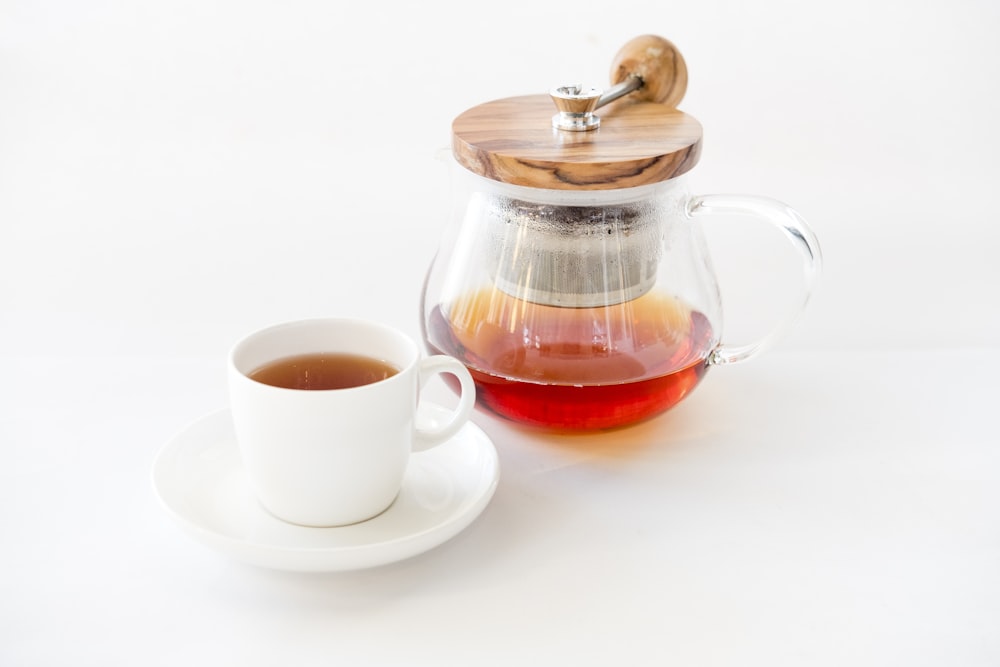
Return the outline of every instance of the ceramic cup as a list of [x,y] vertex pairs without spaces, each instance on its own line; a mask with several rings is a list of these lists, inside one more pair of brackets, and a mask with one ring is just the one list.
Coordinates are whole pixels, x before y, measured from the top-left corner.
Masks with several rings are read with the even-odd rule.
[[[228,378],[233,422],[238,445],[251,485],[261,503],[270,513],[287,522],[310,526],[341,526],[368,520],[386,510],[400,492],[410,454],[443,443],[456,434],[470,418],[475,402],[475,388],[468,370],[456,359],[442,355],[423,357],[413,339],[392,328],[364,320],[327,318],[286,322],[254,332],[235,344],[228,355]],[[384,361],[398,369],[395,375],[369,384],[339,389],[291,389],[265,384],[248,377],[258,368],[281,359],[315,353],[359,355]],[[462,388],[450,419],[441,423],[417,426],[416,415],[421,385],[437,373],[453,374]]]

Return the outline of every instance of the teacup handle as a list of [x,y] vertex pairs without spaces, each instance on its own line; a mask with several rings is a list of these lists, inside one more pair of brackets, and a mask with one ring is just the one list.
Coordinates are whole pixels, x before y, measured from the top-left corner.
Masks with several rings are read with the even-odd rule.
[[687,212],[692,217],[717,214],[738,214],[751,216],[769,222],[780,229],[800,253],[802,258],[805,284],[800,306],[791,312],[766,335],[754,342],[738,346],[719,345],[707,359],[710,364],[723,365],[742,361],[758,353],[786,333],[801,313],[809,299],[821,269],[822,257],[818,241],[806,222],[794,209],[782,202],[764,197],[741,195],[712,194],[692,196],[687,205]]
[[416,427],[413,442],[412,451],[419,452],[443,443],[455,435],[468,421],[475,405],[476,393],[474,382],[468,370],[458,359],[445,355],[433,355],[422,359],[419,363],[419,383],[422,388],[435,374],[446,373],[456,376],[460,384],[459,403],[451,414],[451,418],[443,424],[435,424],[433,428]]

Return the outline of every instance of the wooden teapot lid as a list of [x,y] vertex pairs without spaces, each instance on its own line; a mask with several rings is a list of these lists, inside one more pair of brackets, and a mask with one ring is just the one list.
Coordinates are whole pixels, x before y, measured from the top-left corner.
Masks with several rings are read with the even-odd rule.
[[[579,87],[558,88],[550,95],[531,95],[494,100],[464,111],[452,123],[452,151],[457,162],[475,174],[503,183],[538,188],[568,190],[595,190],[629,188],[656,183],[679,176],[694,167],[701,152],[702,127],[695,118],[675,109],[687,87],[686,63],[674,45],[661,37],[646,35],[631,40],[616,54],[610,78],[616,87],[602,97],[599,91],[580,92]],[[585,120],[590,129],[567,130],[553,127],[562,114]],[[605,98],[615,99],[616,94],[624,96],[590,113],[582,105],[602,104]],[[556,113],[569,108],[569,114]]]

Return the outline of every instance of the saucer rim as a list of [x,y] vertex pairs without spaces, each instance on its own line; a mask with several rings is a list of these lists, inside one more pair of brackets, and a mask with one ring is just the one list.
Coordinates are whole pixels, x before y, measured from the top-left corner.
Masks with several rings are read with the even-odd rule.
[[[499,483],[500,474],[499,457],[493,442],[479,426],[469,421],[443,445],[462,439],[468,439],[476,443],[481,461],[476,466],[483,471],[476,476],[483,479],[442,521],[423,528],[416,532],[401,532],[397,535],[367,543],[328,547],[280,544],[234,536],[210,528],[182,512],[171,503],[161,485],[161,477],[167,474],[168,458],[182,450],[185,438],[192,437],[192,431],[200,427],[223,427],[229,446],[237,446],[232,431],[228,406],[209,412],[194,420],[168,438],[155,455],[150,474],[154,492],[161,506],[182,529],[196,540],[241,561],[269,569],[308,572],[333,572],[366,569],[404,560],[421,554],[452,539],[473,523],[491,502]],[[298,531],[307,532],[317,531],[334,532],[349,529],[360,524],[335,527],[312,527],[287,524]],[[420,405],[421,412],[430,411],[446,416],[450,411],[432,402],[426,401]],[[413,457],[428,455],[443,455],[447,450],[436,447],[426,452],[413,453]],[[392,505],[382,513],[362,523],[377,521],[392,509]],[[261,514],[267,510],[258,505]]]

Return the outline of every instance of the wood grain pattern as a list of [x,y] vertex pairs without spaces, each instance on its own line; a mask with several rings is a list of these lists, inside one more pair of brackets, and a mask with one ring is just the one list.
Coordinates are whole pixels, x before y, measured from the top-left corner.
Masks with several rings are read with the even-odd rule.
[[621,99],[618,104],[640,101],[656,102],[674,108],[680,103],[686,91],[688,76],[686,64],[680,52],[673,43],[666,39],[655,35],[642,35],[627,42],[619,51],[613,60],[610,78],[612,84],[618,84],[632,75],[639,75],[643,80],[642,88]]
[[649,102],[610,105],[597,111],[603,120],[600,129],[586,132],[559,131],[552,128],[550,121],[557,110],[548,95],[531,95],[496,100],[469,109],[454,119],[452,147],[456,160],[473,173],[501,182],[546,189],[614,189],[641,186],[673,178],[690,170],[697,162],[701,152],[702,127],[695,118],[666,105]]

